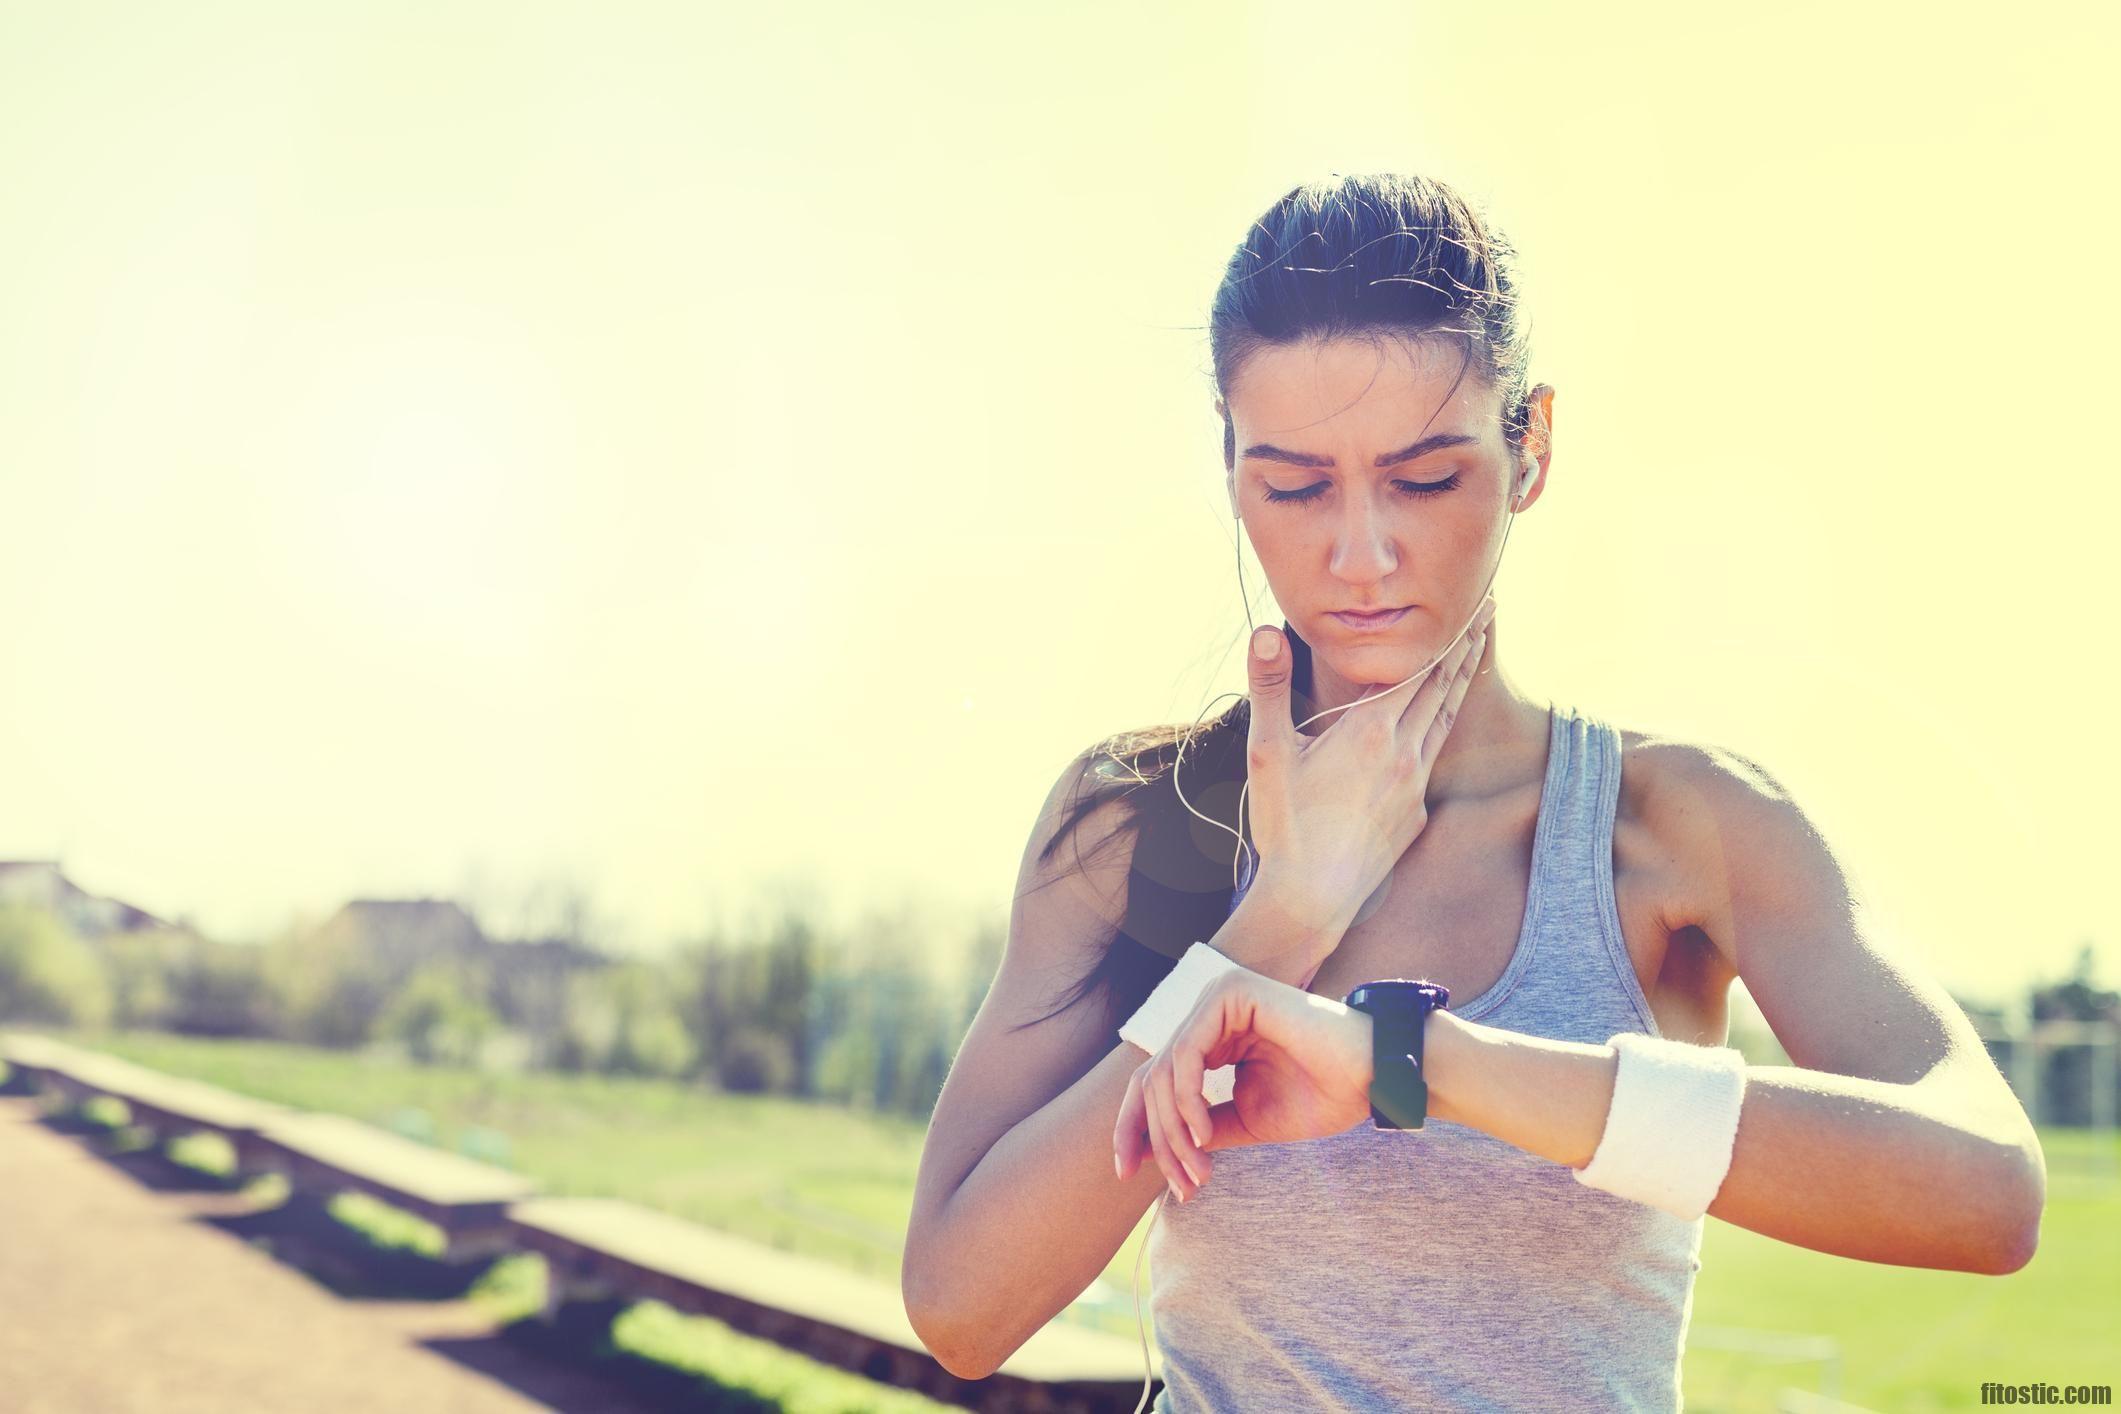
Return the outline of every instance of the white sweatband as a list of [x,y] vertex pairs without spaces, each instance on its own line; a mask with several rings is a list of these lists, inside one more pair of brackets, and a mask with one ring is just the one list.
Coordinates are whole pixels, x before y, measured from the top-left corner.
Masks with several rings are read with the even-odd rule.
[[[1243,970],[1240,965],[1205,942],[1196,941],[1118,1032],[1120,1038],[1153,1055],[1162,1051],[1211,985],[1229,971]],[[1203,1095],[1213,1104],[1229,1100],[1234,1090],[1235,1064],[1204,1071]]]
[[1625,1031],[1609,1038],[1619,1057],[1614,1092],[1600,1141],[1588,1166],[1571,1172],[1583,1184],[1662,1209],[1688,1222],[1702,1216],[1720,1188],[1730,1166],[1746,1082],[1746,1060],[1735,1048],[1702,1046]]

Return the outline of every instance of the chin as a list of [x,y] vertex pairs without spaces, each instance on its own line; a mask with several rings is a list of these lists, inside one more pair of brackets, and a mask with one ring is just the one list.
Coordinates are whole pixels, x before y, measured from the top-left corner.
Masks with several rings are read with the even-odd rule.
[[[1314,664],[1323,663],[1338,677],[1349,684],[1359,693],[1371,688],[1385,689],[1397,686],[1411,676],[1423,671],[1437,654],[1420,646],[1402,643],[1376,642],[1352,648],[1337,648],[1332,654],[1314,653]],[[1380,666],[1378,660],[1381,654],[1388,654],[1395,660],[1391,666]]]
[[1403,654],[1404,664],[1396,669],[1377,667],[1375,651],[1365,654],[1360,665],[1329,660],[1328,664],[1338,678],[1347,683],[1359,693],[1370,688],[1390,688],[1399,684],[1418,671],[1427,660],[1418,654],[1410,653]]

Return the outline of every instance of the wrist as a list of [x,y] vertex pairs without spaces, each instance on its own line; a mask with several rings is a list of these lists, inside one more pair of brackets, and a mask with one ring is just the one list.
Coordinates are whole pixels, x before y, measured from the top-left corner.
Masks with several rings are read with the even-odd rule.
[[1446,1008],[1432,1011],[1425,1022],[1423,1071],[1428,1090],[1430,1115],[1462,1125],[1472,1122],[1456,1102],[1465,1096],[1468,1077],[1476,1071],[1486,1028],[1458,1017]]
[[1246,968],[1294,987],[1305,988],[1324,961],[1337,948],[1350,920],[1319,922],[1288,897],[1261,878],[1249,888],[1230,917],[1235,926],[1232,947],[1222,949]]
[[1212,944],[1195,941],[1118,1030],[1118,1037],[1150,1056],[1162,1051],[1199,1003],[1200,999],[1228,973],[1245,971],[1244,967]]

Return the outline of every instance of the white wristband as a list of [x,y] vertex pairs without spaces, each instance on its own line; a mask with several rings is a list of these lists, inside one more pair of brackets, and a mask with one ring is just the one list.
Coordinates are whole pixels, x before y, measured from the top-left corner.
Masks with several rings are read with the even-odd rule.
[[[1204,942],[1196,941],[1118,1032],[1120,1038],[1153,1055],[1162,1051],[1209,987],[1227,972],[1241,970],[1241,965]],[[1228,1100],[1234,1091],[1234,1064],[1204,1071],[1203,1095],[1213,1104]]]
[[1585,1185],[1659,1208],[1689,1222],[1703,1215],[1721,1186],[1731,1162],[1746,1081],[1746,1061],[1737,1049],[1700,1046],[1626,1031],[1609,1039],[1619,1056],[1614,1093],[1599,1144],[1588,1166],[1571,1171]]

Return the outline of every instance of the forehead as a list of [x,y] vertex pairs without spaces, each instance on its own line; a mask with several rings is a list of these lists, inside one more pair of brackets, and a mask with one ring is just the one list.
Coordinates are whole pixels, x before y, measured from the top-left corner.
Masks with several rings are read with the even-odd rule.
[[1458,431],[1483,436],[1496,420],[1497,393],[1465,359],[1464,345],[1451,339],[1361,335],[1260,347],[1246,358],[1225,398],[1232,419],[1244,437],[1286,436],[1407,438],[1422,432]]

